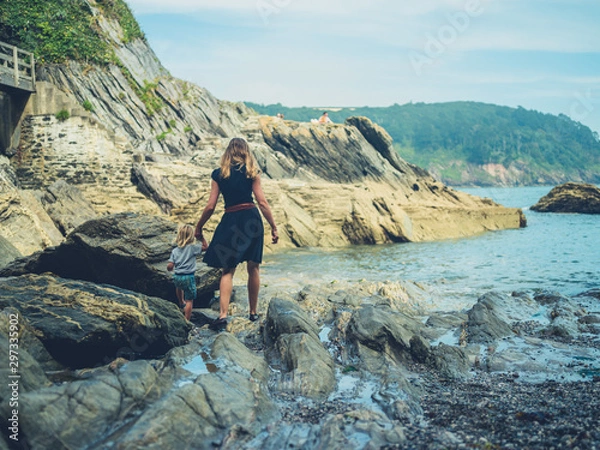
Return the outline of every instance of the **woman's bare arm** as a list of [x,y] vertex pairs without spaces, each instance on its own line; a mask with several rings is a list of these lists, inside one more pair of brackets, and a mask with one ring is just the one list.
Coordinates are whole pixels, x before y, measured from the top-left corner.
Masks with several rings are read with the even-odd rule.
[[196,226],[195,235],[197,239],[202,240],[202,246],[204,250],[207,247],[206,242],[203,236],[202,228],[212,215],[216,207],[220,191],[217,183],[213,180],[211,180],[211,189],[208,201]]
[[277,243],[279,238],[276,225],[268,202],[265,196],[261,185],[260,176],[257,175],[253,181],[252,188],[258,206],[264,217],[267,221],[271,227],[271,231],[272,243],[275,244]]

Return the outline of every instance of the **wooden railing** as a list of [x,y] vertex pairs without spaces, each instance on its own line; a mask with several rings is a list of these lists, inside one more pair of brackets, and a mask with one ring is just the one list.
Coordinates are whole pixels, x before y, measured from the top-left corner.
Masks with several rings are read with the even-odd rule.
[[0,84],[32,92],[35,92],[35,62],[33,53],[27,52],[16,47],[2,42],[0,42]]

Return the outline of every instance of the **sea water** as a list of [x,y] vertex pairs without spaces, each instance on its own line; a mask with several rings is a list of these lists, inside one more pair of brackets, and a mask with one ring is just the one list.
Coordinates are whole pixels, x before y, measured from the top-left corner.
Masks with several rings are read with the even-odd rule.
[[473,237],[429,242],[347,247],[338,249],[304,248],[266,255],[262,279],[266,285],[301,289],[304,285],[323,282],[394,281],[408,280],[418,282],[425,286],[440,302],[440,309],[458,310],[472,306],[479,296],[489,291],[510,292],[524,290],[543,289],[569,296],[600,287],[600,215],[540,213],[528,209],[550,191],[551,187],[519,187],[515,188],[482,188],[460,189],[473,195],[489,198],[505,206],[522,208],[527,218],[527,228],[487,232]]

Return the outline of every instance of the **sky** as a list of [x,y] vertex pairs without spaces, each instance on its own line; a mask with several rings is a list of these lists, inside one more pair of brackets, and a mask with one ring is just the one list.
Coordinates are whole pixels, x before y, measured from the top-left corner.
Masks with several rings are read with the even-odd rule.
[[203,87],[221,100],[317,107],[385,106],[421,102],[476,101],[566,115],[600,133],[600,0],[328,0],[127,0],[155,53],[172,75]]

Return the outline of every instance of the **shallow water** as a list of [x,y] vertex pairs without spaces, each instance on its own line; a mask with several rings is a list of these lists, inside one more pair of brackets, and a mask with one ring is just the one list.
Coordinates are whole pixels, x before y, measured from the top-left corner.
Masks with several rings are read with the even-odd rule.
[[412,280],[424,284],[441,310],[454,310],[469,307],[484,293],[491,290],[506,292],[535,289],[546,289],[570,296],[595,288],[600,288],[600,215],[537,213],[528,209],[552,189],[550,187],[522,187],[518,188],[492,188],[462,189],[466,192],[491,199],[506,206],[523,208],[528,224],[527,228],[489,232],[474,237],[433,242],[396,244],[369,246],[356,246],[334,249],[301,248],[266,256],[262,279],[269,287],[298,288],[316,282],[357,281],[361,280],[382,281]]

